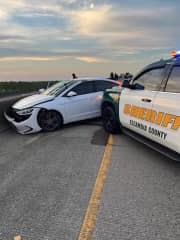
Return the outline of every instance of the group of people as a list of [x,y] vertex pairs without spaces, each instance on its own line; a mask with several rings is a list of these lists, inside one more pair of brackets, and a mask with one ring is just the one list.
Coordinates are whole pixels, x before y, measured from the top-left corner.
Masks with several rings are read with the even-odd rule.
[[[122,73],[119,75],[116,73],[111,72],[109,78],[109,79],[116,80],[123,80],[127,79],[127,80],[132,78],[134,76],[130,73],[128,72],[124,73],[126,74]],[[76,74],[74,73],[72,73],[72,78],[74,79],[78,78]]]
[[110,75],[110,77],[109,78],[113,80],[121,80],[130,79],[134,76],[132,74],[128,72],[124,73],[122,73],[119,75],[116,73],[111,72]]

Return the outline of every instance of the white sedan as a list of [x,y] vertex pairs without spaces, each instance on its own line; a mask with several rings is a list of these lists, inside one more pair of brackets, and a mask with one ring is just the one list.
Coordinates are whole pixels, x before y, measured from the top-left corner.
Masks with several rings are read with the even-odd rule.
[[97,78],[86,78],[80,79],[61,81],[46,90],[42,93],[33,95],[20,100],[12,106],[4,113],[5,117],[10,123],[19,133],[24,134],[32,133],[40,131],[53,131],[59,128],[64,124],[81,120],[89,119],[101,116],[101,106],[103,91],[119,85],[119,83],[115,81],[107,79]]

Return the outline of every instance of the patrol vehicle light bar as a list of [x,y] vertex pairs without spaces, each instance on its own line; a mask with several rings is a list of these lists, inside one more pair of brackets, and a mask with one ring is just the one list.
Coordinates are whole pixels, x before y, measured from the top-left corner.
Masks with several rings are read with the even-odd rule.
[[171,56],[175,58],[180,57],[180,51],[172,51],[171,54]]

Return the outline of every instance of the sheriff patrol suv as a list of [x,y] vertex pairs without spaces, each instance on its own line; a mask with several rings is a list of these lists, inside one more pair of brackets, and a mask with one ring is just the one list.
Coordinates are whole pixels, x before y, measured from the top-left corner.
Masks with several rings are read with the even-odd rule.
[[102,110],[103,123],[104,127],[108,132],[115,133],[118,129],[118,128],[140,141],[159,151],[167,156],[180,161],[180,52],[173,52],[173,58],[159,61],[147,66],[134,77],[130,82],[126,81],[123,84],[122,89],[116,88],[110,90],[106,90],[103,97]]

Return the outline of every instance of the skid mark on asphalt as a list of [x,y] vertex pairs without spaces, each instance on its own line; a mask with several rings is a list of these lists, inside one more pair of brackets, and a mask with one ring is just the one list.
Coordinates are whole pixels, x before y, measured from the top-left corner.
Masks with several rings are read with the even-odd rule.
[[11,128],[7,125],[8,126],[0,126],[0,134],[5,132]]
[[78,238],[78,240],[90,240],[92,236],[96,223],[96,219],[98,210],[100,204],[101,196],[103,189],[105,181],[109,167],[111,159],[113,140],[113,138],[111,134],[108,139],[101,164],[101,165],[98,172],[96,180],[90,199],[86,212],[80,231]]
[[26,141],[24,145],[25,146],[32,144],[34,142],[39,139],[40,135],[39,135],[37,136],[36,136]]
[[67,125],[64,125],[62,130],[65,129],[77,127],[84,126],[102,126],[102,123],[100,119],[98,118],[96,119],[91,119],[79,121],[66,124]]
[[105,146],[107,142],[109,134],[106,132],[105,131],[103,128],[102,128],[98,129],[98,130],[94,132],[91,142],[91,144],[96,145]]

